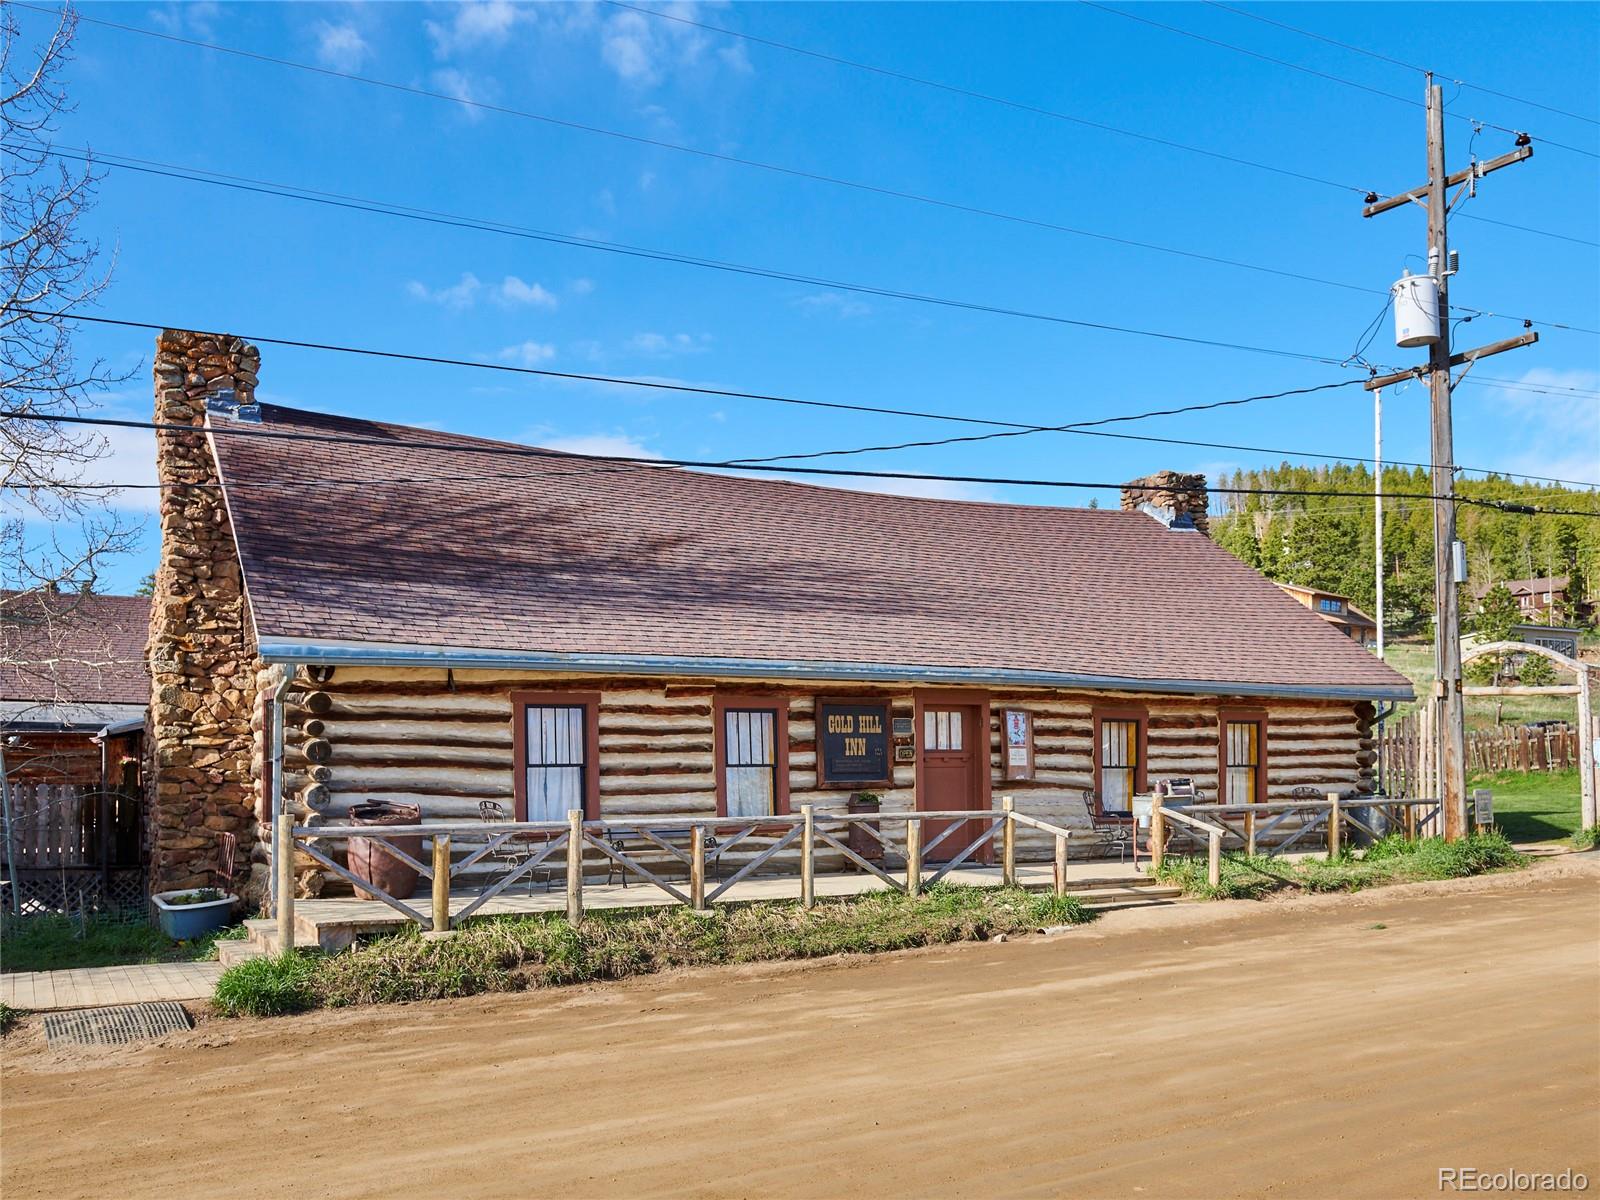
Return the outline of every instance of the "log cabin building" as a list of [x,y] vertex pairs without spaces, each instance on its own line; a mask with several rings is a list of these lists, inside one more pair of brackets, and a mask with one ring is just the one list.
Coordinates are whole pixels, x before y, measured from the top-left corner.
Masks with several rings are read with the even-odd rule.
[[138,793],[145,714],[151,689],[143,658],[151,605],[147,597],[42,589],[0,592],[0,736],[5,739],[7,778],[13,785],[25,783],[71,786]]
[[[313,824],[339,819],[356,802],[380,797],[420,804],[425,819],[475,817],[486,800],[523,819],[562,819],[571,807],[593,815],[753,815],[845,807],[853,792],[878,792],[886,808],[988,808],[1009,793],[1019,809],[1087,831],[1127,810],[1129,796],[1175,776],[1235,800],[1286,797],[1298,785],[1356,795],[1372,790],[1375,705],[1412,696],[1410,683],[1208,539],[1204,478],[1166,473],[1128,486],[1119,511],[910,498],[654,466],[600,462],[415,428],[254,403],[259,354],[234,337],[168,331],[157,340],[156,421],[162,481],[177,484],[162,497],[163,550],[151,639],[153,779],[163,819],[157,845],[157,886],[186,886],[196,825],[234,827],[255,843],[255,887],[267,879],[268,823],[281,804]],[[333,887],[309,859],[296,873],[305,895]],[[198,727],[208,738],[202,767],[189,740]]]

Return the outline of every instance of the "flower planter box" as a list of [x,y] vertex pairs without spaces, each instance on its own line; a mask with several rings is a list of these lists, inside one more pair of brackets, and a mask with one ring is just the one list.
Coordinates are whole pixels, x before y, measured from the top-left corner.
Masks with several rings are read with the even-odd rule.
[[159,893],[153,896],[160,927],[167,936],[175,940],[186,941],[205,935],[228,924],[236,897],[230,894],[215,900],[183,904],[170,903],[175,898],[191,894],[198,889],[184,889]]

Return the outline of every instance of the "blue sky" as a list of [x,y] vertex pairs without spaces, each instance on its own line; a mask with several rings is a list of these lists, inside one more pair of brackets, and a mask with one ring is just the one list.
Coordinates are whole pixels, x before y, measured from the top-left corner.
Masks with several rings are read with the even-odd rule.
[[[1346,376],[1332,366],[896,301],[346,211],[108,169],[91,227],[119,256],[102,316],[825,399],[1055,423],[1313,385]],[[84,24],[68,80],[77,107],[58,132],[63,144],[673,252],[1201,338],[1343,357],[1384,298],[820,183]],[[1358,194],[1128,139],[609,6],[85,4],[83,14],[615,130],[1110,235],[1383,290],[1424,248],[1421,209],[1362,220]],[[1422,110],[1080,5],[674,5],[682,16],[1384,193],[1423,181]],[[963,432],[924,422],[678,396],[264,346],[261,399],[574,449],[700,458],[770,455]],[[1251,5],[1248,10],[1576,113],[1600,113],[1600,5]],[[1600,328],[1600,250],[1470,219],[1451,226],[1463,262],[1452,299],[1491,311]],[[1466,465],[1600,479],[1600,399],[1464,386],[1457,395],[1457,460]],[[1274,456],[1040,434],[986,444],[861,456],[869,468],[1118,481],[1165,467],[1215,471],[1276,461]],[[1371,399],[1353,389],[1144,424],[1151,434],[1360,455],[1371,454]],[[1488,177],[1460,212],[1600,241],[1600,159],[1539,145],[1531,161]],[[1151,4],[1136,13],[1382,90],[1422,98],[1418,74],[1204,4]],[[1480,365],[1482,376],[1600,388],[1600,337],[1545,329],[1541,344]],[[1450,84],[1448,111],[1599,150],[1597,125]],[[84,328],[81,347],[139,371],[108,403],[119,414],[148,415],[150,333]],[[1386,454],[1426,458],[1426,392],[1414,385],[1386,396]],[[1034,503],[1087,503],[1090,493],[943,484],[933,494]],[[122,482],[152,477],[148,440],[127,433],[97,475]],[[143,552],[102,586],[130,588],[157,558],[153,526]],[[1457,332],[1461,346],[1511,335],[1516,324],[1481,318]],[[1448,122],[1451,168],[1465,165],[1472,126]],[[1368,355],[1408,365],[1386,322]],[[1511,136],[1485,128],[1473,147],[1485,158],[1510,148]],[[24,32],[43,33],[48,17],[22,11]]]

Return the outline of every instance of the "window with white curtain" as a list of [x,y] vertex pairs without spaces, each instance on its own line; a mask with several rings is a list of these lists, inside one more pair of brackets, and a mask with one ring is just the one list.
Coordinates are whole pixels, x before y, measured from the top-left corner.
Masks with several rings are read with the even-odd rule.
[[769,816],[775,814],[777,793],[776,710],[764,708],[729,708],[724,711],[724,729],[726,815],[733,817],[754,817]]
[[585,810],[586,770],[585,706],[581,705],[529,705],[525,710],[527,819],[531,821],[565,820],[570,810]]
[[960,751],[963,747],[963,715],[961,710],[944,710],[924,709],[924,746],[926,750],[941,751]]
[[1124,814],[1131,812],[1131,801],[1137,789],[1139,742],[1138,734],[1139,722],[1135,720],[1109,719],[1100,722],[1100,748],[1099,797],[1102,812]]
[[1258,800],[1257,790],[1260,761],[1260,724],[1255,721],[1229,722],[1225,725],[1225,780],[1224,803],[1252,803]]

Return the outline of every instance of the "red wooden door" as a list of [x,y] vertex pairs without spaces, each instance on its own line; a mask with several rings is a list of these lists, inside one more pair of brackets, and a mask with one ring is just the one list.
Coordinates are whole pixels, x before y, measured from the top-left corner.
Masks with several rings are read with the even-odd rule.
[[[981,706],[966,704],[930,704],[923,706],[920,739],[921,768],[917,798],[919,811],[974,810],[987,807],[980,772],[988,766],[988,729],[981,726]],[[931,820],[924,823],[922,843],[925,849],[925,862],[945,862],[959,854],[984,829],[981,821],[960,822],[967,828],[954,832],[936,847],[927,849],[938,836],[958,822]],[[967,861],[988,861],[987,846]]]

